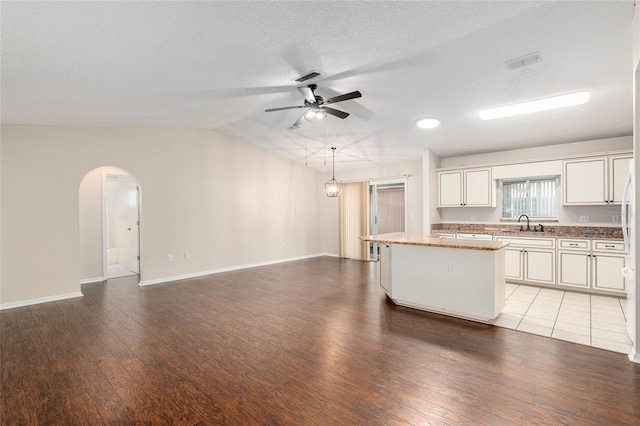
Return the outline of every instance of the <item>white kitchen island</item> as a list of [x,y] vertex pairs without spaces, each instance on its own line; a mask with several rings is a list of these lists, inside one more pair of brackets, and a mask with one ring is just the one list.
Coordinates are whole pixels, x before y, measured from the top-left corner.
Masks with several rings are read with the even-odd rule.
[[505,247],[509,244],[504,242],[444,239],[427,235],[402,233],[361,236],[362,240],[380,244],[380,285],[393,302],[399,305],[482,322],[487,322],[496,317],[505,306]]

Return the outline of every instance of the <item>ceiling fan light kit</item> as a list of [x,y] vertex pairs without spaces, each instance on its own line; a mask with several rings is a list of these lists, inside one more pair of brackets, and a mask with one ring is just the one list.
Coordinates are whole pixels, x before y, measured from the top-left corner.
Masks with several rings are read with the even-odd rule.
[[479,112],[479,115],[482,120],[487,120],[500,118],[530,113],[560,108],[583,104],[589,101],[589,91],[583,91],[574,93],[556,96],[519,103],[484,110]]
[[319,109],[311,109],[304,114],[304,118],[308,121],[312,122],[315,121],[323,120],[327,116],[327,112],[326,110],[322,108],[317,108]]
[[345,101],[361,97],[363,95],[358,91],[354,91],[346,94],[335,96],[326,100],[321,96],[314,94],[317,88],[317,84],[311,84],[305,87],[298,87],[298,89],[304,97],[304,104],[299,106],[295,106],[267,109],[264,111],[269,112],[302,108],[309,108],[293,125],[288,128],[294,129],[300,126],[305,120],[310,122],[322,120],[329,114],[344,120],[350,115],[349,113],[331,108],[326,105]]

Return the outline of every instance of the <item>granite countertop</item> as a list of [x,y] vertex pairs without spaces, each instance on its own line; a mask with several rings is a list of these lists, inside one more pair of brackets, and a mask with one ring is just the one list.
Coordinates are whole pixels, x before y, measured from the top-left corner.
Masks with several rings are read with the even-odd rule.
[[399,244],[425,246],[449,248],[485,250],[499,250],[509,245],[509,243],[497,241],[483,241],[471,240],[445,239],[434,236],[423,234],[415,234],[398,232],[393,233],[363,236],[360,237],[363,241],[390,244]]
[[[481,224],[459,223],[443,223],[432,225],[431,233],[478,233],[498,235],[512,235],[523,236],[546,237],[580,238],[599,239],[612,239],[619,240],[623,239],[622,228],[613,226],[576,226],[544,225],[544,232],[524,231],[519,231],[521,223],[516,225],[506,224]],[[531,229],[535,225],[532,222]]]

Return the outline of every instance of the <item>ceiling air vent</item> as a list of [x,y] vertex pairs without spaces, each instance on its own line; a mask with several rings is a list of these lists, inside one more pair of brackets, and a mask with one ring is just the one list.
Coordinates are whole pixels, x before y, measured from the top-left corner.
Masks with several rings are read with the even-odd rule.
[[517,58],[510,60],[505,62],[509,71],[513,70],[527,66],[531,65],[540,61],[541,59],[541,55],[539,51]]
[[316,77],[320,75],[320,73],[313,71],[310,72],[305,74],[295,79],[295,81],[299,82],[303,82],[311,79]]

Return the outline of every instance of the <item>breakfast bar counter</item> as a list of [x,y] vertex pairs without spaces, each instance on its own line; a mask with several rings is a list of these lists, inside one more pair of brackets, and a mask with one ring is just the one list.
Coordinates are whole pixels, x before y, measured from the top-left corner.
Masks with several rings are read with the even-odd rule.
[[404,233],[386,234],[363,236],[362,240],[380,244],[380,285],[392,301],[399,305],[482,322],[487,322],[496,317],[504,307],[505,299],[505,254],[504,249],[509,243],[494,241],[457,240],[443,239],[428,235]]

